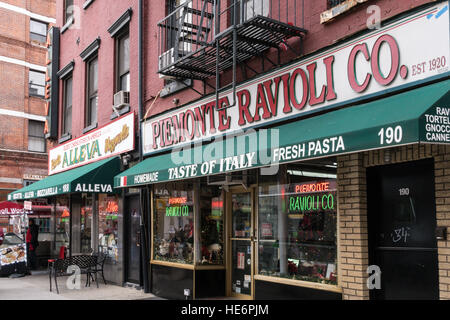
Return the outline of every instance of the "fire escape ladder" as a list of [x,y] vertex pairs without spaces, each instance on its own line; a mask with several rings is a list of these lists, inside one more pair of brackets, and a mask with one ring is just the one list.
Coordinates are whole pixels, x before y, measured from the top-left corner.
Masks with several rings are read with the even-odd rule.
[[[184,27],[187,10],[185,7],[182,11],[181,16],[178,20],[180,21],[177,25],[176,31],[177,31],[175,39],[174,52],[174,60],[179,59],[177,58],[181,56],[179,52],[180,46],[180,42],[181,42],[183,46],[183,50],[182,54],[184,55],[184,45],[185,45],[184,41],[185,31],[186,31]],[[180,40],[184,39],[183,40],[183,41]]]

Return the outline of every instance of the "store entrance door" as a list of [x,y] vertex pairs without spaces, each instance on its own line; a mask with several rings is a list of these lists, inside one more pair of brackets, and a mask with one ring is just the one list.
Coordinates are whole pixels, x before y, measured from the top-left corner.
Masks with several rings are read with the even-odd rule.
[[129,283],[140,285],[141,283],[141,260],[140,237],[140,221],[141,217],[139,195],[126,196],[125,215],[127,232],[126,241],[126,264],[125,281]]
[[399,299],[439,299],[439,293],[437,245],[435,236],[436,218],[434,176],[434,164],[433,159],[371,168],[367,170],[368,199],[369,264],[379,266],[381,273],[381,289],[370,289],[372,299],[394,300]]
[[227,279],[227,290],[228,296],[235,297],[242,299],[252,299],[254,290],[253,285],[253,277],[254,235],[254,191],[251,189],[247,190],[243,189],[235,189],[228,193],[228,204],[227,208],[228,220],[228,241],[227,250],[228,254]]

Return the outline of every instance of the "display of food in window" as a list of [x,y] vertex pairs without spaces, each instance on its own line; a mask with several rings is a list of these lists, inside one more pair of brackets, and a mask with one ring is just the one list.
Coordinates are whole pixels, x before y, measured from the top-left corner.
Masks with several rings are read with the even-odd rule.
[[259,186],[259,214],[258,218],[259,228],[259,239],[258,243],[259,253],[258,270],[261,275],[279,277],[330,284],[337,284],[337,254],[336,243],[337,221],[337,191],[335,179],[320,178],[298,175],[291,175],[287,173],[285,181],[287,184],[268,183]]
[[99,196],[99,251],[107,255],[109,261],[117,263],[119,258],[118,255],[118,217],[119,213],[118,200],[118,196],[112,196],[101,194]]
[[222,190],[216,186],[211,186],[201,185],[200,190],[200,239],[200,253],[197,258],[198,262],[202,264],[207,264],[222,265],[224,261],[224,196]]
[[187,264],[193,264],[194,248],[194,213],[193,186],[186,183],[179,183],[162,188],[156,188],[154,195],[154,203],[155,207],[154,214],[154,227],[153,248],[154,254],[153,258],[156,260]]

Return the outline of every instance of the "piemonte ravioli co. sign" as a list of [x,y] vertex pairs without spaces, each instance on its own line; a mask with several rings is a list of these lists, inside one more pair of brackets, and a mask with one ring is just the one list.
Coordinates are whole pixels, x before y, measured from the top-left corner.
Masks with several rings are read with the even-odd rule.
[[237,86],[235,98],[231,89],[220,94],[218,103],[220,107],[236,102],[233,107],[216,109],[215,94],[196,102],[152,118],[143,124],[143,148],[146,155],[163,150],[244,130],[341,106],[361,99],[375,96],[440,77],[449,76],[449,17],[448,2],[446,1],[352,40],[308,58],[303,59],[268,74],[263,75]]
[[49,175],[51,175],[71,169],[130,151],[134,149],[134,112],[120,118],[103,127],[96,130],[86,135],[50,150],[49,155]]

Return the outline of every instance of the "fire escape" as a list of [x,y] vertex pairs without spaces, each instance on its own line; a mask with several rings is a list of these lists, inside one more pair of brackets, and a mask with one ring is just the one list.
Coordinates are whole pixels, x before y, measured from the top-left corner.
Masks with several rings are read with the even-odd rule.
[[[280,51],[285,50],[292,50],[298,55],[302,54],[290,46],[288,39],[295,37],[302,39],[307,31],[297,25],[303,26],[303,10],[304,0],[178,0],[178,6],[166,17],[158,23],[159,31],[159,73],[161,78],[170,79],[193,79],[203,81],[204,85],[209,85],[206,80],[215,77],[215,87],[217,102],[221,88],[221,76],[227,69],[232,69],[232,83],[234,94],[236,87],[236,73],[238,65],[256,74],[259,73],[246,63],[251,58],[260,57],[263,71],[265,63],[269,63],[274,67],[280,65]],[[265,55],[265,51],[271,48],[278,49],[278,62],[274,62]],[[234,102],[227,107],[233,106]]]

